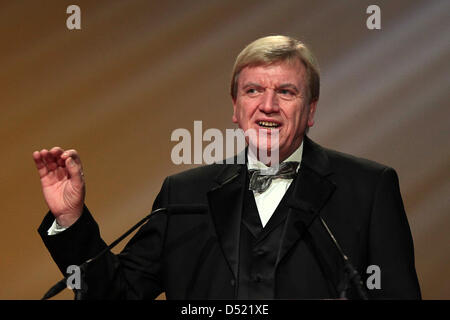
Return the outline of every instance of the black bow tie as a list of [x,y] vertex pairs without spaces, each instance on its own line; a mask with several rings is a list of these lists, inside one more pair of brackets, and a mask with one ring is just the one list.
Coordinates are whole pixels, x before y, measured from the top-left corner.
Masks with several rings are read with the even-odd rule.
[[271,184],[273,179],[281,178],[282,179],[294,179],[297,173],[298,162],[284,162],[279,165],[278,169],[270,168],[263,170],[257,170],[253,169],[249,170],[250,177],[249,190],[252,190],[256,192],[261,193],[267,190]]

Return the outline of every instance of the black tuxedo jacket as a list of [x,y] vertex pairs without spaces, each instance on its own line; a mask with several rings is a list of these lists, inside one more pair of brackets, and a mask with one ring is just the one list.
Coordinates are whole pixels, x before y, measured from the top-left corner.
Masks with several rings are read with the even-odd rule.
[[[325,220],[342,248],[365,281],[367,266],[374,265],[380,267],[380,289],[368,290],[369,297],[381,299],[420,299],[420,290],[415,269],[413,243],[400,193],[398,179],[394,170],[376,163],[323,148],[305,137],[302,164],[291,195],[287,200],[289,209],[275,268],[275,297],[282,299],[337,298],[344,274],[342,259],[320,222],[319,216]],[[156,215],[138,231],[119,255],[109,253],[91,265],[86,272],[87,297],[95,299],[152,299],[165,291],[167,299],[235,299],[238,291],[239,241],[245,181],[247,173],[246,164],[215,164],[189,170],[166,178],[161,190],[154,203],[154,209],[172,204],[205,204],[209,208],[207,212],[171,215],[163,214]],[[99,228],[86,207],[81,217],[67,231],[48,237],[47,231],[54,219],[50,211],[39,228],[39,233],[61,271],[65,273],[68,265],[77,265],[94,256],[107,245],[100,238]]]

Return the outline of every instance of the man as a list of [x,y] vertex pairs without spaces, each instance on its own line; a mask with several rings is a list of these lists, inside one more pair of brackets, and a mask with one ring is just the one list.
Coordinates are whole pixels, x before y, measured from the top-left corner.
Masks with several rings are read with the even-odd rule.
[[[330,229],[343,251],[365,279],[368,266],[377,266],[380,272],[377,285],[367,292],[370,298],[401,299],[420,299],[420,291],[415,270],[412,238],[402,203],[397,176],[394,170],[376,163],[323,148],[310,140],[304,133],[313,125],[319,94],[319,75],[317,65],[309,49],[297,40],[283,36],[272,36],[259,39],[248,45],[238,56],[234,67],[231,88],[233,119],[244,131],[255,130],[258,137],[247,141],[257,149],[256,157],[248,156],[245,164],[214,164],[186,171],[166,178],[161,190],[154,203],[153,209],[174,205],[205,204],[207,212],[187,210],[184,214],[157,214],[140,229],[119,255],[109,253],[89,266],[86,272],[87,298],[128,299],[152,299],[165,291],[167,299],[318,299],[339,298],[344,291],[350,299],[359,297],[349,284],[342,258],[322,222]],[[105,248],[106,244],[101,240],[98,227],[84,203],[85,192],[81,161],[76,151],[56,148],[33,153],[41,179],[44,196],[50,210],[39,228],[40,235],[63,274],[69,264],[80,264]],[[277,153],[280,164],[262,160],[258,155],[263,149],[270,154]],[[282,172],[269,178],[258,171],[270,166],[279,168]],[[263,140],[262,136],[279,139],[275,147]]]

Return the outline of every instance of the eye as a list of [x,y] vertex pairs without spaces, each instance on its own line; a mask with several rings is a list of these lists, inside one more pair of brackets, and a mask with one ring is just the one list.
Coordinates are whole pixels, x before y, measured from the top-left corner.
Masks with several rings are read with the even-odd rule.
[[259,95],[262,91],[263,90],[258,88],[252,87],[245,89],[245,93],[249,96],[251,97]]
[[295,98],[297,95],[295,91],[291,89],[279,89],[278,91],[277,89],[277,94],[283,99],[287,100],[291,100]]
[[295,94],[292,90],[286,89],[280,89],[278,92],[282,95],[290,96],[294,96]]

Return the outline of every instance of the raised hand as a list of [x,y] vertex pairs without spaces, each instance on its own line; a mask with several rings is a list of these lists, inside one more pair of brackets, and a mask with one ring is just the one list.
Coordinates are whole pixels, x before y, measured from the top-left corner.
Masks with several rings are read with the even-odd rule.
[[33,157],[39,174],[44,197],[49,208],[55,217],[58,224],[64,227],[68,227],[74,223],[82,214],[85,196],[85,183],[83,174],[81,161],[76,150],[72,149],[66,151],[59,147],[54,147],[49,151],[45,149],[33,152]]

